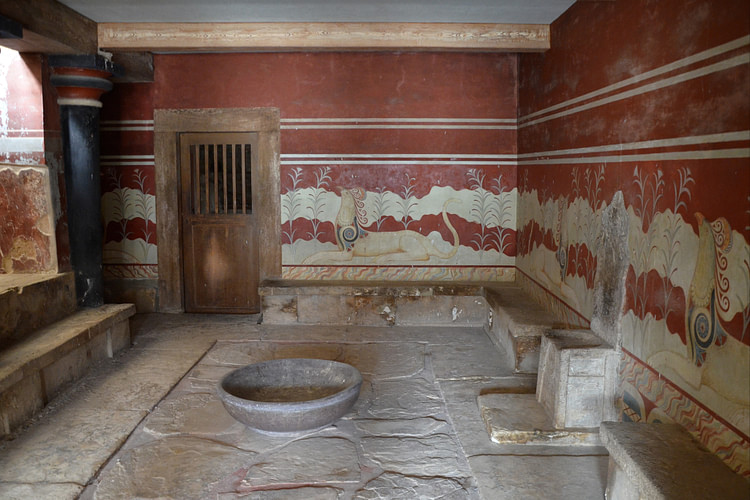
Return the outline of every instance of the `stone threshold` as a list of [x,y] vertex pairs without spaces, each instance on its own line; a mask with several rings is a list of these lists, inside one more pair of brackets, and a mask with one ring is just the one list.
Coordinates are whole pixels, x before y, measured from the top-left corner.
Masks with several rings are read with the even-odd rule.
[[515,444],[549,446],[601,446],[598,428],[556,428],[542,405],[538,402],[534,393],[488,393],[478,396],[477,401],[483,421],[492,442],[501,445]]

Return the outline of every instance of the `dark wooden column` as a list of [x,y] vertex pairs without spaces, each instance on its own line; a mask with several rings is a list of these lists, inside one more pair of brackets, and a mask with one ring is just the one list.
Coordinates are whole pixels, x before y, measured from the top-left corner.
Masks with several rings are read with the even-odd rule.
[[101,218],[101,195],[99,157],[99,119],[101,104],[99,97],[112,88],[112,83],[107,79],[115,74],[115,68],[112,63],[98,55],[59,55],[49,57],[49,63],[52,70],[51,83],[57,88],[61,119],[68,220],[72,267],[74,271],[78,304],[83,307],[97,307],[103,304],[102,249],[103,245],[103,230]]

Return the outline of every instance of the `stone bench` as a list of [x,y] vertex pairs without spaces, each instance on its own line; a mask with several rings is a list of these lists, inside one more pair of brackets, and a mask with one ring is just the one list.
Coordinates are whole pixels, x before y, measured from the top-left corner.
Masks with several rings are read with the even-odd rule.
[[264,324],[324,324],[370,326],[442,326],[446,325],[481,326],[486,323],[487,311],[481,285],[467,284],[400,282],[360,282],[281,280],[266,280],[259,286]]
[[513,283],[364,282],[285,280],[265,280],[259,288],[264,324],[327,324],[373,326],[446,326],[453,325],[483,327],[495,344],[506,353],[508,362],[518,373],[537,373],[541,338],[546,331],[565,327]]
[[36,330],[17,342],[0,350],[0,436],[8,435],[24,423],[58,393],[62,386],[82,376],[95,361],[112,356],[117,351],[131,344],[129,318],[136,312],[133,304],[111,304],[97,308],[81,310],[60,320]]
[[600,430],[600,438],[610,455],[610,460],[606,498],[610,500],[650,499],[720,499],[725,500],[750,498],[750,482],[734,472],[717,457],[702,446],[681,426],[673,424],[602,422]]
[[553,316],[524,293],[521,288],[512,284],[494,284],[485,288],[484,294],[489,311],[488,320],[486,330],[491,339],[506,353],[510,365],[519,373],[537,373],[539,364],[539,353],[543,334],[555,328],[564,328],[563,324],[555,320]]

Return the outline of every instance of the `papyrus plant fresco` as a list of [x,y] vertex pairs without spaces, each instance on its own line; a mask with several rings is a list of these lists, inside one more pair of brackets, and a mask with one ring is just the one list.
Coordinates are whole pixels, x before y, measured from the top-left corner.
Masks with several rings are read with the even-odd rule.
[[157,264],[156,241],[156,216],[153,171],[142,168],[121,168],[108,168],[103,170],[102,209],[105,227],[105,240],[103,252],[103,263],[108,264]]
[[486,173],[478,169],[472,168],[467,173],[469,186],[474,192],[470,213],[474,220],[479,222],[479,231],[475,233],[471,241],[472,245],[480,252],[480,257],[487,250],[495,249],[499,254],[503,254],[511,243],[515,236],[510,230],[514,222],[511,218],[514,214],[514,197],[503,196],[509,189],[508,185],[504,182],[501,174],[489,181],[489,189],[485,188]]
[[[410,166],[396,169],[334,165],[336,166],[293,167],[282,170],[282,210],[283,264],[288,266],[299,265],[332,265],[397,266],[403,265],[466,266],[509,266],[514,262],[516,193],[513,170],[495,166],[471,168],[443,167],[439,172],[420,166]],[[336,253],[356,246],[360,247],[349,255]],[[377,238],[365,239],[371,234],[380,234]],[[361,237],[359,244],[350,239]],[[360,250],[368,244],[371,250]]]

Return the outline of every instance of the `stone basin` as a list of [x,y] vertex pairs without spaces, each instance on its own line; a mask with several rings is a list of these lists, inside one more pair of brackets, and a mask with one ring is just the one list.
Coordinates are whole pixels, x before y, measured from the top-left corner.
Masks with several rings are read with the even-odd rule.
[[344,363],[318,359],[286,358],[247,365],[231,372],[222,379],[218,387],[219,396],[230,415],[250,428],[267,433],[298,433],[326,427],[348,412],[358,399],[363,377],[356,368]]

